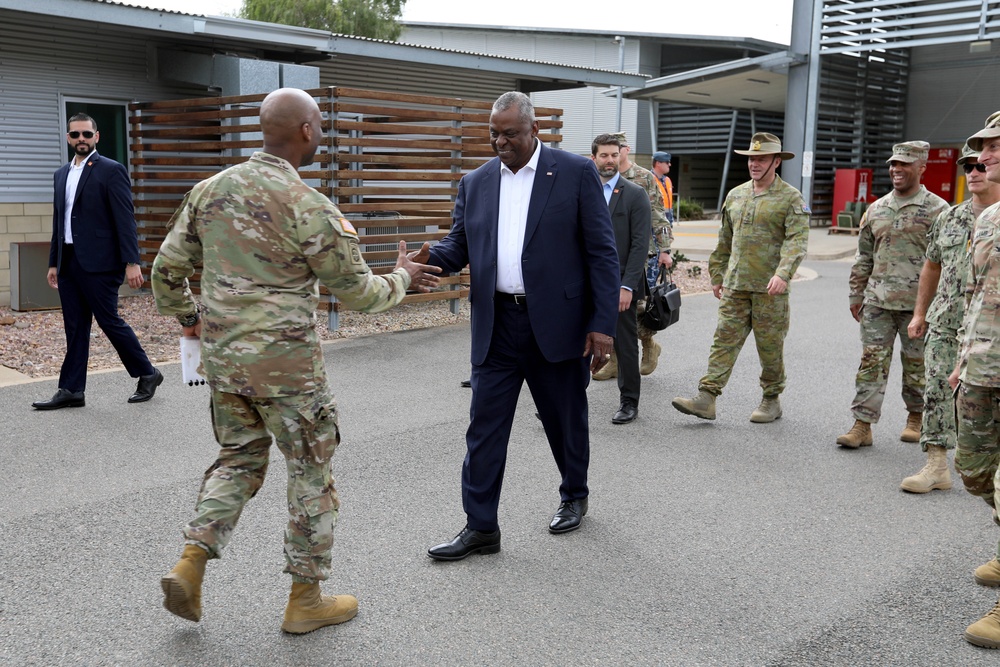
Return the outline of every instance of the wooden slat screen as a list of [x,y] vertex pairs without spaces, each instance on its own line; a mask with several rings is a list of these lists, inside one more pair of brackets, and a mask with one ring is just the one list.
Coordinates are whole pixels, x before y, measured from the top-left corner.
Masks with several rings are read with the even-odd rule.
[[[329,197],[358,230],[365,260],[378,274],[389,270],[395,263],[396,245],[401,238],[414,248],[424,241],[436,241],[448,234],[459,178],[494,156],[489,143],[488,121],[492,102],[340,87],[309,89],[324,115],[324,137],[313,164],[300,172],[308,183]],[[246,159],[262,147],[258,111],[265,94],[137,103],[129,105],[133,188],[143,264],[150,265],[164,237],[169,219],[185,194],[194,184]],[[536,107],[541,141],[561,142],[562,110]],[[430,295],[408,295],[405,302],[464,297],[468,292],[467,281],[457,280]]]

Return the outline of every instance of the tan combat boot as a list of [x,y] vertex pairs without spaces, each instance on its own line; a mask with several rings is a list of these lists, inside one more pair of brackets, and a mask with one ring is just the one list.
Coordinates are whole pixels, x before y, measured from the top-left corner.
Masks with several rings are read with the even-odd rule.
[[919,442],[921,433],[922,417],[922,413],[910,412],[905,426],[900,437],[901,441],[914,443]]
[[358,601],[353,595],[322,596],[319,583],[306,584],[293,582],[281,629],[286,632],[296,634],[308,633],[325,626],[343,623],[354,618],[358,610]]
[[617,377],[617,358],[615,352],[612,350],[610,359],[592,375],[593,379],[599,381],[613,379]]
[[673,399],[672,404],[674,408],[683,413],[695,416],[703,419],[712,420],[716,419],[716,397],[704,390],[700,390],[698,395],[693,398],[687,398],[677,397]]
[[952,484],[947,459],[946,448],[929,444],[927,451],[927,461],[923,469],[914,475],[904,479],[900,486],[902,490],[913,493],[924,494],[936,489],[941,490],[947,490],[952,488]]
[[208,556],[205,550],[195,545],[187,544],[184,548],[181,558],[171,571],[161,579],[161,587],[164,593],[164,607],[172,613],[187,620],[198,622],[202,616],[201,599],[201,588]]
[[754,423],[769,423],[781,418],[782,412],[779,397],[764,397],[758,407],[752,413],[749,420]]
[[965,632],[965,639],[969,642],[975,645],[993,649],[1000,648],[1000,600],[992,610],[979,620],[968,627]]
[[642,356],[640,366],[640,375],[649,375],[655,371],[662,348],[651,336],[640,338],[642,345]]
[[854,426],[847,433],[837,437],[836,444],[849,448],[857,448],[865,446],[871,446],[873,442],[871,428],[870,424],[856,419]]
[[1000,586],[1000,562],[994,559],[976,568],[974,572],[974,578],[977,584],[990,587],[996,587]]

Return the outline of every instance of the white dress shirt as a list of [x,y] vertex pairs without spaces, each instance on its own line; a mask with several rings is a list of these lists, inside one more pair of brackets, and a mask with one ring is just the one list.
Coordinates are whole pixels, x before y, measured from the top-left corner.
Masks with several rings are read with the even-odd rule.
[[535,151],[529,161],[515,173],[501,162],[497,247],[497,270],[496,291],[514,294],[525,294],[521,265],[521,256],[524,243],[528,209],[540,154],[541,143],[536,139]]
[[88,161],[94,153],[93,151],[77,164],[75,157],[70,164],[70,169],[67,175],[65,191],[64,240],[65,244],[72,244],[73,242],[71,223],[73,204],[75,200],[78,186],[80,180],[84,169]]

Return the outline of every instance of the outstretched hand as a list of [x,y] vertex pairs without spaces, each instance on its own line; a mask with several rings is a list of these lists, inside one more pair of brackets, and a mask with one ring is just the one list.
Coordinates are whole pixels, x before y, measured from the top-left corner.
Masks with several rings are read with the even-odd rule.
[[399,253],[395,268],[403,268],[411,277],[410,287],[421,292],[428,292],[439,284],[439,278],[436,274],[441,273],[441,268],[424,264],[429,258],[429,243],[425,242],[418,251],[407,253],[406,242],[401,240],[398,245]]

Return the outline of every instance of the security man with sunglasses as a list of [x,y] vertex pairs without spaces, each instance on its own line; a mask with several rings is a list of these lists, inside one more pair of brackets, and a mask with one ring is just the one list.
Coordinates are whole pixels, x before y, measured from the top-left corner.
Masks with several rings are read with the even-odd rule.
[[73,159],[55,172],[52,234],[47,282],[59,292],[67,345],[57,391],[51,399],[32,403],[34,409],[45,410],[84,406],[91,326],[94,319],[114,347],[129,374],[138,380],[136,391],[127,399],[129,403],[145,402],[152,398],[164,375],[152,365],[132,329],[120,316],[118,310],[118,291],[124,280],[135,290],[143,284],[130,180],[125,166],[97,153],[96,146],[100,138],[96,123],[91,117],[81,113],[69,118],[66,139],[74,154]]
[[924,339],[925,388],[920,444],[927,457],[925,466],[917,473],[904,479],[901,484],[901,490],[918,494],[950,489],[952,485],[946,452],[956,447],[957,431],[953,393],[948,383],[948,376],[955,367],[958,357],[958,332],[964,313],[964,291],[969,272],[969,240],[976,220],[985,209],[1000,200],[1000,184],[987,179],[984,165],[978,162],[979,153],[966,143],[957,162],[964,169],[967,187],[972,197],[938,215],[930,230],[924,264],[920,274],[916,304],[908,329],[910,339]]

